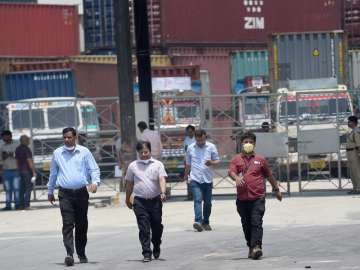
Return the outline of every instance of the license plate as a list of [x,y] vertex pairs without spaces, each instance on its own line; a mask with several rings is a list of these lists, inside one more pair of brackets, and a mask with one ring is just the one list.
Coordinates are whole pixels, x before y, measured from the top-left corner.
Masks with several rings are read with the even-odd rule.
[[325,168],[326,166],[326,161],[322,159],[318,159],[320,160],[312,160],[309,162],[311,170],[312,169],[316,169],[321,170]]

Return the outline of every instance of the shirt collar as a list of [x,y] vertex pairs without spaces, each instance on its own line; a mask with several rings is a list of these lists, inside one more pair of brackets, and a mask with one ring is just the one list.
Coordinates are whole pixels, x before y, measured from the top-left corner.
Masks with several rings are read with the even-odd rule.
[[242,158],[249,160],[254,157],[255,157],[255,153],[254,151],[251,155],[247,155],[243,153],[240,154]]
[[199,147],[195,141],[195,147],[200,148],[198,149],[203,149],[207,147],[208,146],[208,142],[206,141],[203,147]]

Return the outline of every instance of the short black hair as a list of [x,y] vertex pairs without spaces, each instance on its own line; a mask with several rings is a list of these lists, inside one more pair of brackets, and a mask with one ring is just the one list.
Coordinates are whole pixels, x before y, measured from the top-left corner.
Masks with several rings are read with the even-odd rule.
[[195,126],[191,125],[189,125],[186,127],[186,131],[191,130],[195,131]]
[[266,122],[266,121],[262,123],[261,127],[264,128],[269,128],[270,126],[269,122]]
[[64,128],[62,132],[63,135],[69,132],[72,132],[73,136],[77,136],[75,135],[77,134],[75,129],[72,127],[66,127],[68,128]]
[[250,139],[254,141],[255,143],[256,141],[256,136],[253,132],[249,131],[247,131],[241,135],[241,142],[242,142],[246,139]]
[[358,122],[358,118],[355,116],[349,116],[348,119],[349,122],[352,122],[357,124]]
[[144,130],[148,128],[147,124],[145,123],[147,122],[141,121],[139,123],[138,121],[137,127],[140,129]]
[[138,152],[144,149],[145,148],[149,149],[151,153],[151,143],[147,141],[138,141],[136,145],[136,151]]
[[2,130],[1,136],[12,136],[12,134],[10,130],[4,130],[3,132]]
[[202,129],[199,129],[195,131],[195,137],[199,138],[205,135],[206,137],[206,131]]

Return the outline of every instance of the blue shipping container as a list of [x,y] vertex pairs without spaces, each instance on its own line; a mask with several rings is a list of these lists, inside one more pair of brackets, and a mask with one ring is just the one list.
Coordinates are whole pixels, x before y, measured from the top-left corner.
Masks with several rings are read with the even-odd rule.
[[84,8],[84,21],[85,43],[86,51],[89,53],[94,53],[95,51],[98,53],[102,51],[107,52],[115,49],[115,44],[114,30],[113,26],[114,24],[113,7],[113,0],[83,0]]
[[269,75],[269,71],[268,50],[245,50],[243,51],[239,51],[231,53],[231,83],[232,89],[234,93],[238,93],[240,89],[245,88],[244,81],[245,77],[250,76],[262,76],[266,77]]
[[5,74],[4,78],[2,96],[2,100],[9,101],[32,98],[45,97],[75,97],[77,92],[75,87],[74,72],[68,68],[63,70],[52,70],[24,72],[16,72]]

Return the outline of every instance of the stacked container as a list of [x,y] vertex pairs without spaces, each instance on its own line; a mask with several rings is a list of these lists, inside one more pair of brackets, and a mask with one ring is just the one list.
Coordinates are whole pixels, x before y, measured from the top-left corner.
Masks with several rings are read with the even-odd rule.
[[79,54],[79,41],[78,14],[76,6],[41,5],[29,4],[0,4],[0,56],[19,56],[66,56]]

